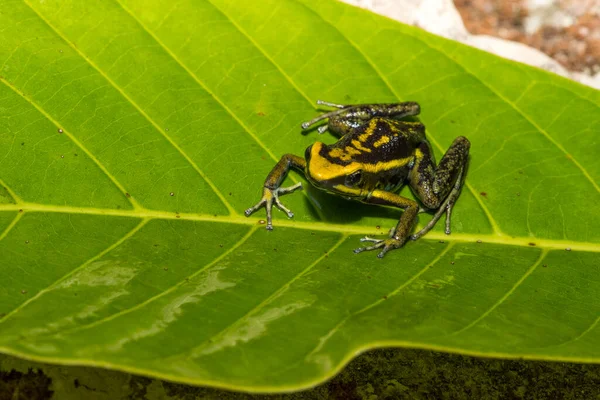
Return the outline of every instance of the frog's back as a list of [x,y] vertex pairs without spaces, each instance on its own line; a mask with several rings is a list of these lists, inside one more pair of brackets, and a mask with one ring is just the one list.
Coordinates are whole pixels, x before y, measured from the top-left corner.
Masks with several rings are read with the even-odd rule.
[[339,154],[341,158],[369,164],[411,158],[417,145],[425,138],[425,128],[421,123],[401,121],[380,117],[375,117],[365,124],[356,128],[350,133],[344,136],[336,143],[328,147],[334,152],[330,155]]

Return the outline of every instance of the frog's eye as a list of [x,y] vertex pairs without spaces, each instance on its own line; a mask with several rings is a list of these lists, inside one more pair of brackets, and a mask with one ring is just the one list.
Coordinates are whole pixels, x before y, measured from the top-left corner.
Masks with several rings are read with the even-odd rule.
[[362,170],[357,170],[351,174],[346,177],[345,181],[345,185],[349,187],[355,187],[361,183],[362,179]]

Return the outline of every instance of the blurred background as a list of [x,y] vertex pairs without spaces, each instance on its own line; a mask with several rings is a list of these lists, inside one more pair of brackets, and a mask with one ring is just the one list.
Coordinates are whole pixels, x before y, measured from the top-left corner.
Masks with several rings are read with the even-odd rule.
[[348,3],[362,7],[405,23],[417,26],[436,34],[471,45],[507,58],[543,68],[596,88],[600,89],[600,0],[343,0]]

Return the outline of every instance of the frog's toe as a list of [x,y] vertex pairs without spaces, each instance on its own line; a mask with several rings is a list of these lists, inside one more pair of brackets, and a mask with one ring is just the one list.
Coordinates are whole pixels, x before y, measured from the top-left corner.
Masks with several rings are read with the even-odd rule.
[[248,217],[261,208],[265,205],[266,201],[265,199],[261,199],[258,203],[253,206],[249,208],[244,211],[245,216]]
[[364,251],[369,251],[377,249],[381,249],[380,253],[376,256],[379,258],[383,258],[386,253],[401,246],[401,242],[396,239],[382,239],[382,240],[366,237],[361,239],[361,242],[371,242],[375,244],[365,247],[358,248],[353,251],[357,254]]
[[280,196],[291,193],[299,189],[302,189],[302,182],[299,182],[294,185],[289,187],[283,188],[278,188],[274,190],[275,192],[275,196]]
[[381,259],[382,258],[386,255],[385,254],[391,249],[388,247],[384,247],[382,251],[376,256]]
[[288,217],[291,218],[294,216],[294,213],[286,207],[280,202],[279,198],[275,198],[275,206],[282,211],[287,214]]
[[372,242],[375,244],[374,245],[365,247],[357,248],[352,251],[356,254],[360,253],[364,251],[369,251],[377,249],[384,246],[385,245],[385,241],[383,240],[379,240],[366,237],[361,239],[362,242],[369,241],[367,242]]
[[373,238],[366,236],[365,237],[360,239],[361,242],[371,242],[375,243],[383,241],[380,239]]

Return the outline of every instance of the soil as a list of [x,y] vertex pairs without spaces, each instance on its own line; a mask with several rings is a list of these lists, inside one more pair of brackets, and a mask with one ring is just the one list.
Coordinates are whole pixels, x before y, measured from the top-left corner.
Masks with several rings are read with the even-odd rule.
[[[467,29],[473,34],[483,34],[520,42],[535,48],[547,54],[569,70],[594,75],[600,71],[600,0],[547,0],[545,9],[529,10],[527,0],[454,0],[455,5],[461,15]],[[538,28],[533,32],[528,32],[527,28],[528,18],[542,19]]]

